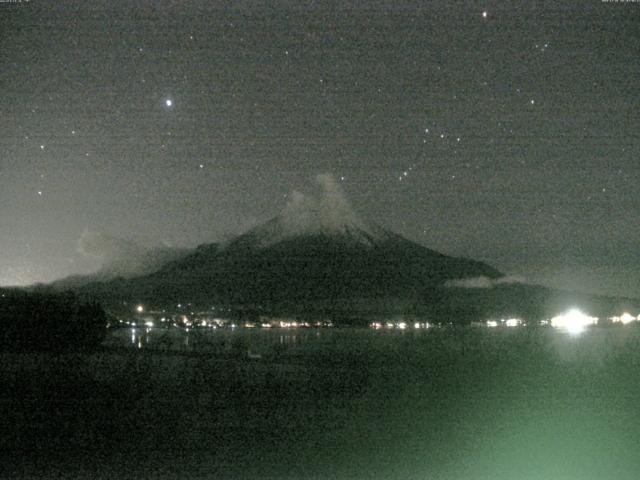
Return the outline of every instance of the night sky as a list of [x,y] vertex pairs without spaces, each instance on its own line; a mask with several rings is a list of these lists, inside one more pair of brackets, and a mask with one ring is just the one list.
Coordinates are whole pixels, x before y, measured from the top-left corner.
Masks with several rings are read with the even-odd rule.
[[333,174],[359,214],[435,250],[485,261],[505,272],[549,285],[606,293],[640,296],[640,142],[640,3],[615,3],[598,0],[425,2],[282,1],[278,2],[120,1],[0,2],[0,285],[40,282],[98,269],[100,261],[78,252],[78,240],[85,231],[98,232],[150,245],[189,247],[230,237],[277,215],[293,191],[315,192],[315,175]]

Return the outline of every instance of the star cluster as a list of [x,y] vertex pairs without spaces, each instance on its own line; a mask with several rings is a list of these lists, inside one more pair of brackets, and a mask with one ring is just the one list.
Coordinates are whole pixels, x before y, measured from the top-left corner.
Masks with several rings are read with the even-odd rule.
[[628,5],[573,2],[536,7],[529,2],[487,3],[482,7],[446,2],[379,2],[368,7],[344,3],[336,9],[323,1],[306,7],[276,2],[273,6],[199,2],[183,4],[170,1],[108,3],[93,1],[54,6],[39,2],[0,4],[4,108],[0,120],[0,284],[43,281],[96,268],[96,260],[78,255],[75,244],[85,228],[118,236],[181,246],[215,241],[240,232],[276,214],[294,189],[309,188],[309,180],[319,173],[333,173],[361,214],[441,252],[484,260],[509,273],[564,287],[630,294],[640,289],[640,258],[630,239],[639,236],[638,162],[639,84],[633,80],[639,44],[634,28],[640,11]]

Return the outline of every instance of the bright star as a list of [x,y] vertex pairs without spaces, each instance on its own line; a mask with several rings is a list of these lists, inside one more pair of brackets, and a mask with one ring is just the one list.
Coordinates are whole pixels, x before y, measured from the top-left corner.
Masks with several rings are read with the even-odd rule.
[[171,107],[173,104],[173,103],[171,99],[167,99],[165,100],[165,104],[167,107]]
[[482,17],[485,18],[487,18],[488,14],[488,12],[487,11],[483,11],[482,13]]

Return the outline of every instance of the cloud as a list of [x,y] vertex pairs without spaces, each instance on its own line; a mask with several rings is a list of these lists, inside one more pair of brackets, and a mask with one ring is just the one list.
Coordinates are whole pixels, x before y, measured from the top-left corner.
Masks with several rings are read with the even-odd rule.
[[129,277],[151,273],[158,270],[164,265],[171,261],[184,257],[190,251],[186,249],[178,249],[165,246],[146,246],[121,238],[84,230],[78,242],[78,252],[83,255],[99,259],[103,262],[99,272],[102,276],[111,277],[122,276]]
[[367,224],[360,219],[351,206],[339,184],[331,174],[320,174],[315,179],[320,188],[320,196],[306,195],[295,190],[280,216],[281,225],[284,231],[290,234],[311,233],[316,233],[320,231],[343,232],[349,227],[358,228],[362,230],[369,231]]
[[518,276],[507,276],[496,279],[492,279],[485,276],[479,276],[477,277],[473,277],[454,280],[451,280],[445,283],[445,287],[460,288],[492,288],[498,285],[504,284],[521,283],[525,283],[526,280],[522,277]]

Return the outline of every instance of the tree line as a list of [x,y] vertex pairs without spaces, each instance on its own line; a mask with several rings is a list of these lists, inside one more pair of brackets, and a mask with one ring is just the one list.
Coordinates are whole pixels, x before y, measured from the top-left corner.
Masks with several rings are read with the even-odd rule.
[[6,351],[52,351],[85,350],[97,347],[105,339],[107,326],[106,314],[98,303],[81,303],[73,293],[51,293],[33,292],[17,290],[0,290],[0,349]]

